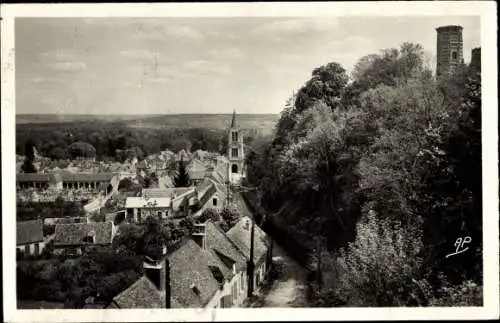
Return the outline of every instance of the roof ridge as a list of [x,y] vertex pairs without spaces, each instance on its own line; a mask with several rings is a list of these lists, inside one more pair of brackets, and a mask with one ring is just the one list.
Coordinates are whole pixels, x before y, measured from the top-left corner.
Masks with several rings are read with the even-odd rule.
[[[213,224],[216,229],[220,231],[220,232],[238,252],[245,258],[246,258],[246,256],[242,250],[237,245],[222,229],[220,226],[215,223],[211,222],[211,220],[207,220],[209,221]],[[229,230],[228,231],[229,233]]]

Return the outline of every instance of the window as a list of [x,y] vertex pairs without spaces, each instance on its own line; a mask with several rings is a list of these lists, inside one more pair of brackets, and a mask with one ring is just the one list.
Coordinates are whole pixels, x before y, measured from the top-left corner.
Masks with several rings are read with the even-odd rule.
[[238,149],[236,148],[232,148],[231,152],[231,156],[237,158],[238,156]]
[[452,59],[455,60],[457,59],[457,53],[458,52],[454,51],[452,53]]
[[232,140],[233,142],[237,142],[238,140],[238,133],[236,132],[232,132]]
[[217,198],[213,198],[212,202],[213,206],[217,206]]
[[232,288],[231,292],[232,296],[233,304],[235,304],[237,299],[237,285],[235,284],[233,284],[231,290]]
[[237,173],[238,171],[238,166],[235,164],[233,164],[231,168],[231,172],[233,173]]
[[86,243],[94,243],[94,237],[89,235],[87,237],[86,235],[83,239],[83,242]]

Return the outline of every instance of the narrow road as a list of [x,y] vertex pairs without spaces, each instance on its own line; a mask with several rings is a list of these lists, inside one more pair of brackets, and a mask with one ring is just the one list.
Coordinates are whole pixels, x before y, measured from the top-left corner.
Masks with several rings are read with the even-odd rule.
[[274,243],[273,248],[273,262],[277,263],[276,267],[279,273],[277,277],[270,284],[270,286],[265,286],[258,291],[256,300],[251,303],[249,307],[307,307],[306,292],[307,285],[306,280],[307,274],[306,270],[302,267],[285,252],[281,247]]

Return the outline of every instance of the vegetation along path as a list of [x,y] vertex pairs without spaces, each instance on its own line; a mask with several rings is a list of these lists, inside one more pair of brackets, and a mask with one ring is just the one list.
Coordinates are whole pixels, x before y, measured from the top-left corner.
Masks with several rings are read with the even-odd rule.
[[275,263],[276,277],[270,281],[269,285],[265,286],[257,292],[257,299],[251,303],[249,307],[302,307],[307,306],[306,296],[307,280],[306,282],[307,271],[288,255],[281,247],[274,243],[273,248],[273,263]]

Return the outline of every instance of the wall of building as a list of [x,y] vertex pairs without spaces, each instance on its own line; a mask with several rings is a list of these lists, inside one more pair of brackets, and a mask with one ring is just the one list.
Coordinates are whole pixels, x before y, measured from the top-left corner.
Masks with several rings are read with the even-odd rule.
[[[39,243],[34,243],[23,245],[16,246],[16,249],[25,254],[26,255],[32,255],[36,256],[40,255],[43,251],[45,247],[45,242],[37,242]],[[38,254],[35,254],[36,248],[35,244],[36,245],[38,245]]]

